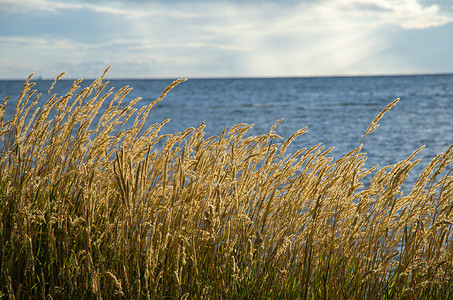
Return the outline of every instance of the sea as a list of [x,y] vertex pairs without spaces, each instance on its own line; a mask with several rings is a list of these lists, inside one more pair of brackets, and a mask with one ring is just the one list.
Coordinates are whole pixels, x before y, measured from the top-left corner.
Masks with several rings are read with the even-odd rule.
[[[406,158],[422,145],[426,147],[415,157],[421,159],[420,164],[411,171],[411,176],[407,181],[408,187],[414,183],[417,175],[435,155],[445,151],[453,142],[453,74],[435,74],[431,75],[324,77],[267,78],[226,78],[190,79],[177,85],[153,110],[148,120],[149,125],[171,118],[171,121],[163,127],[162,134],[179,132],[191,127],[198,128],[203,121],[206,125],[206,137],[219,135],[225,127],[229,128],[240,123],[254,124],[248,135],[258,135],[267,133],[274,123],[280,119],[284,119],[276,129],[276,133],[286,138],[299,129],[308,126],[308,132],[295,139],[288,151],[292,152],[321,143],[327,148],[334,147],[330,155],[336,160],[358,146],[367,128],[380,111],[397,98],[401,100],[379,121],[380,127],[365,138],[362,150],[367,156],[367,167],[378,165],[382,167],[394,164]],[[155,100],[174,79],[110,79],[109,85],[117,90],[126,85],[134,88],[124,102],[141,97],[136,106],[146,105]],[[0,80],[0,99],[10,96],[5,121],[12,117],[17,99],[26,80]],[[72,84],[73,80],[59,80],[52,92],[63,96]],[[53,80],[31,80],[37,83],[34,88],[45,95]],[[84,80],[82,86],[90,84],[93,80]]]

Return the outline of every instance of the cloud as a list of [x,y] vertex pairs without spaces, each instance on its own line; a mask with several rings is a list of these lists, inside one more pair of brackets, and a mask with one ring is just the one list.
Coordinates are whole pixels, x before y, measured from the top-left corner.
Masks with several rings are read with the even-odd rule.
[[370,26],[374,27],[385,26],[394,26],[405,29],[418,28],[426,28],[444,25],[453,22],[453,13],[450,11],[445,11],[441,10],[439,5],[432,2],[430,5],[422,5],[416,0],[345,0],[341,1],[331,1],[322,8],[333,18],[336,19],[347,20],[351,23],[361,26]]
[[[317,75],[340,74],[359,72],[380,72],[385,69],[383,55],[397,43],[392,32],[400,33],[399,38],[409,32],[440,28],[453,23],[453,10],[444,8],[452,3],[447,1],[407,0],[332,0],[315,1],[225,0],[215,2],[206,0],[182,1],[70,1],[30,0],[24,1],[2,0],[0,4],[0,49],[2,56],[13,60],[28,61],[45,73],[64,65],[78,71],[78,64],[98,70],[101,65],[112,65],[128,74],[135,72],[141,77],[168,76],[234,76]],[[445,46],[451,50],[451,43]],[[5,71],[1,76],[9,76]]]
[[350,3],[349,7],[355,10],[369,12],[367,11],[374,12],[391,12],[392,8],[387,5],[383,5],[384,3],[375,2],[367,1],[354,1]]
[[126,9],[122,8],[117,8],[113,6],[92,4],[92,2],[87,3],[81,2],[63,2],[44,0],[24,0],[20,1],[12,0],[3,0],[0,4],[3,9],[3,11],[12,14],[46,13],[55,14],[63,13],[63,11],[74,10],[89,10],[94,12],[118,16],[131,17],[139,15],[147,15],[143,11]]

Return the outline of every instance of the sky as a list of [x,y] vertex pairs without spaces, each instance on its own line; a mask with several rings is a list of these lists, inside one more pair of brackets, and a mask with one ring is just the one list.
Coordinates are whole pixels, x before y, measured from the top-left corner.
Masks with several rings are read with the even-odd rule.
[[69,78],[97,78],[110,64],[109,78],[281,77],[292,76],[390,75],[397,74],[453,73],[453,0],[228,0],[169,0],[65,1],[43,0],[0,0],[0,79],[24,79],[32,72],[44,78],[55,78],[61,71],[66,71]]

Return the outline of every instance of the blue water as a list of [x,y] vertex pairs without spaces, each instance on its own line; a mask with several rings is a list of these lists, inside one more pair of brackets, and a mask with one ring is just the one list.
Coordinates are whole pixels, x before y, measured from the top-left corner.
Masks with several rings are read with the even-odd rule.
[[[254,135],[267,133],[272,125],[279,119],[285,118],[275,132],[283,137],[287,137],[297,130],[308,125],[309,132],[297,138],[293,143],[290,151],[322,143],[327,147],[336,147],[331,154],[337,158],[356,148],[369,124],[382,109],[396,98],[401,98],[400,102],[381,119],[379,128],[365,139],[363,151],[367,153],[369,167],[377,164],[383,166],[395,163],[407,157],[420,146],[425,145],[425,149],[416,157],[423,160],[415,172],[419,172],[435,155],[446,150],[453,142],[453,74],[446,75],[388,76],[293,78],[201,79],[190,79],[174,88],[154,109],[149,120],[149,125],[171,117],[171,122],[164,127],[161,133],[173,133],[192,127],[198,127],[202,121],[206,122],[206,136],[219,135],[225,126],[230,127],[239,123],[256,124],[250,133]],[[160,96],[161,91],[173,80],[110,80],[110,85],[118,89],[126,85],[133,87],[133,92],[127,97],[128,101],[138,96],[144,99],[137,104],[148,104]],[[23,85],[23,81],[0,81],[0,97],[12,96],[8,113],[12,114],[17,97]],[[67,90],[73,81],[61,80],[53,91],[62,94]],[[41,92],[46,92],[52,81],[39,80],[36,88]]]

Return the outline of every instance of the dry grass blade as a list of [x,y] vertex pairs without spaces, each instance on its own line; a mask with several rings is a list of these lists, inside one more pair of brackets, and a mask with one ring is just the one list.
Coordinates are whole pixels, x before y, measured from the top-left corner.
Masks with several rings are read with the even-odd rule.
[[[175,80],[152,104],[139,108],[139,99],[126,99],[131,88],[125,87],[115,92],[104,80],[108,68],[102,76],[77,94],[81,80],[77,80],[65,95],[46,98],[38,111],[35,107],[41,102],[32,89],[31,77],[26,80],[13,116],[4,122],[7,98],[0,107],[0,296],[7,295],[11,298],[100,298],[199,299],[204,298],[227,299],[364,299],[373,298],[390,299],[416,296],[432,299],[452,299],[451,279],[453,275],[452,175],[453,147],[435,157],[420,174],[412,190],[405,195],[402,186],[410,171],[419,161],[414,159],[421,148],[401,162],[378,169],[365,167],[366,154],[361,153],[363,138],[374,131],[383,115],[397,103],[398,98],[380,112],[367,129],[359,146],[334,161],[321,144],[291,154],[286,152],[294,138],[306,132],[306,127],[297,131],[281,144],[275,144],[277,121],[265,135],[244,137],[252,125],[239,124],[212,137],[204,137],[205,124],[170,135],[158,134],[167,121],[145,127],[152,108],[173,88],[185,80]],[[361,183],[375,171],[367,186]],[[48,95],[64,73],[49,87]],[[129,119],[134,121],[132,125],[125,126]],[[32,121],[25,125],[29,113]]]
[[361,140],[360,144],[362,144],[365,137],[379,127],[378,121],[382,118],[384,114],[390,110],[393,106],[395,106],[400,99],[398,98],[389,104],[376,116],[367,129]]

